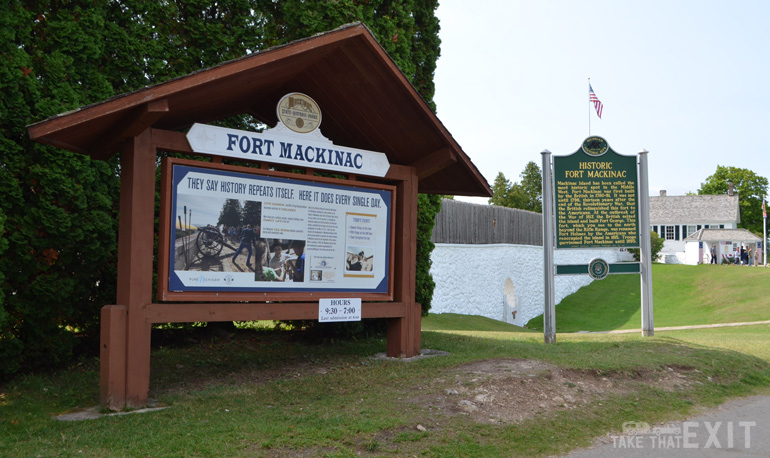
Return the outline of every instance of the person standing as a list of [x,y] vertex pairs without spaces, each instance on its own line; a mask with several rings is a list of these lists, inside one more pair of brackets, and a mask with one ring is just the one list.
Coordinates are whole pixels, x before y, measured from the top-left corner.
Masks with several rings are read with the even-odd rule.
[[252,248],[251,246],[255,238],[255,234],[253,230],[251,225],[247,225],[241,232],[241,239],[239,247],[236,251],[232,258],[232,262],[235,263],[236,258],[245,247],[247,251],[247,257],[246,266],[251,267],[250,261],[252,254]]
[[359,254],[354,257],[354,262],[351,262],[349,267],[348,270],[351,271],[361,271],[363,268],[364,253],[362,250]]
[[284,265],[286,260],[284,256],[282,251],[283,249],[281,241],[278,239],[274,239],[272,246],[272,251],[273,255],[269,257],[268,266],[277,272],[281,272],[284,271]]
[[285,270],[281,268],[278,270],[268,266],[269,262],[268,246],[264,239],[256,239],[255,244],[255,281],[285,281]]
[[711,259],[710,263],[713,264],[717,264],[716,257],[717,253],[716,248],[714,244],[712,244],[711,249]]
[[305,254],[304,252],[305,242],[300,240],[294,240],[290,246],[296,256],[293,265],[287,263],[286,265],[291,267],[292,273],[292,280],[295,282],[304,282],[305,262]]

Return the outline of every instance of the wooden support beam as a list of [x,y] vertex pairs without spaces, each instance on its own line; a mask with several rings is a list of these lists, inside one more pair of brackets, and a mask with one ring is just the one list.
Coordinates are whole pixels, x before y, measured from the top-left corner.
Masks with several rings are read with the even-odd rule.
[[[146,318],[148,322],[154,323],[241,321],[276,320],[318,320],[319,302],[265,303],[255,303],[193,303],[151,304],[146,307]],[[406,317],[406,304],[398,302],[362,303],[362,319]]]
[[421,180],[434,174],[453,164],[457,161],[457,158],[450,148],[444,147],[430,154],[411,164],[416,170],[418,179]]
[[167,151],[183,153],[194,153],[184,133],[158,129],[151,129],[152,141],[156,148]]
[[391,357],[412,357],[419,354],[421,342],[421,305],[415,302],[416,278],[416,243],[417,221],[418,183],[415,169],[406,166],[402,172],[410,170],[412,175],[397,185],[395,255],[394,300],[405,304],[405,313],[404,317],[388,319],[387,328],[387,355]]
[[130,407],[145,407],[149,391],[151,324],[145,320],[145,307],[152,302],[155,181],[156,150],[152,144],[149,130],[145,130],[141,135],[130,140],[123,148],[121,158],[121,181],[118,262],[117,303],[127,309],[126,332],[126,405]]
[[125,406],[126,392],[126,328],[127,311],[125,306],[108,305],[101,308],[100,335],[100,400],[101,404],[113,410],[120,410]]
[[149,128],[157,121],[169,113],[168,99],[164,99],[154,100],[138,107],[129,112],[124,118],[108,131],[98,140],[91,146],[89,152],[93,159],[102,160],[109,158],[120,144],[130,138],[137,136]]

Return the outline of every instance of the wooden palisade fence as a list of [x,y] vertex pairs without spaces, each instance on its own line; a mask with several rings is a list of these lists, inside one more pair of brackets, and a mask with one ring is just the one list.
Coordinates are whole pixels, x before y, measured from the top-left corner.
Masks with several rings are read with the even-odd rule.
[[514,244],[542,246],[542,214],[519,209],[488,205],[482,205],[448,199],[442,199],[442,210],[437,214],[435,226],[431,240],[435,243],[480,244]]

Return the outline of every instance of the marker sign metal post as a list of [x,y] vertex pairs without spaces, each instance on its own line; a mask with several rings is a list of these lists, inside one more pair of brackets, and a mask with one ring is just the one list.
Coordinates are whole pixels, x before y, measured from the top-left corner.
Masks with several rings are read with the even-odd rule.
[[[649,231],[646,152],[640,153],[638,164],[636,157],[620,155],[611,149],[605,139],[595,136],[586,139],[579,150],[570,155],[554,157],[551,169],[550,152],[544,152],[543,162],[545,307],[544,314],[545,343],[555,342],[555,308],[553,275],[588,275],[599,281],[610,274],[642,274],[642,297],[643,335],[653,335]],[[554,241],[556,249],[606,248],[640,248],[642,263],[625,263],[611,264],[597,257],[586,265],[553,265]]]

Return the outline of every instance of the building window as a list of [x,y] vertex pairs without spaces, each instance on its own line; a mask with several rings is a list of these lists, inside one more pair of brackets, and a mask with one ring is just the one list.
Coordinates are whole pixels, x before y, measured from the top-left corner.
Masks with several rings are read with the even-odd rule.
[[674,226],[666,226],[665,229],[665,239],[668,240],[673,240],[675,239]]
[[686,237],[696,232],[697,230],[695,225],[688,225],[687,227],[686,225],[686,230],[685,237]]

